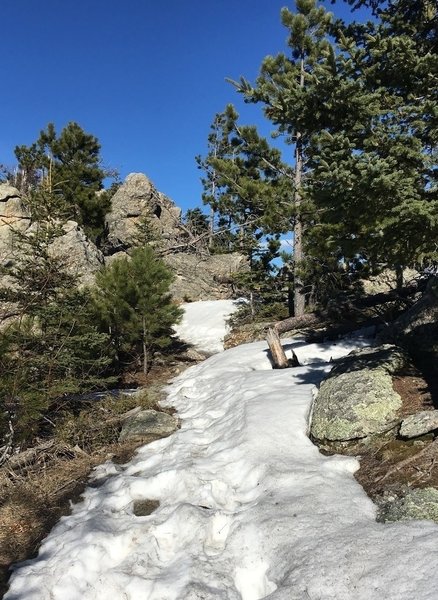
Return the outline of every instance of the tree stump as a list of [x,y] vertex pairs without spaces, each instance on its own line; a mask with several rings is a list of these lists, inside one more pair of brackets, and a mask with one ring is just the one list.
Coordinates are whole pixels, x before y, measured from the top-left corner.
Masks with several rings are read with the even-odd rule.
[[292,349],[292,359],[288,359],[285,353],[278,333],[275,328],[269,328],[267,332],[267,336],[266,338],[270,351],[273,364],[273,368],[280,369],[288,368],[290,367],[299,366],[299,362],[297,356]]

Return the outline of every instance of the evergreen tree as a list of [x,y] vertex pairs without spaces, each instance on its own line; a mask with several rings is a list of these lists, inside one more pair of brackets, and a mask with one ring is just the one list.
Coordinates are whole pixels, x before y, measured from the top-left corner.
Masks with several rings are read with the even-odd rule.
[[183,312],[172,301],[169,290],[173,277],[172,273],[156,255],[150,246],[134,248],[130,258],[126,257],[115,261],[97,275],[97,289],[95,293],[95,300],[103,322],[113,341],[119,360],[128,356],[141,357],[143,372],[147,375],[154,352],[169,345],[171,341],[172,326],[180,320]]
[[88,236],[94,239],[104,230],[104,217],[109,207],[109,194],[98,193],[102,188],[106,172],[101,166],[100,145],[96,137],[87,133],[75,122],[70,122],[58,136],[53,123],[49,123],[46,129],[41,132],[37,141],[29,147],[17,145],[15,152],[19,165],[21,176],[21,189],[26,192],[33,190],[39,185],[61,198],[68,211],[67,217],[78,221],[84,228]]
[[432,9],[428,3],[401,1],[379,4],[385,7],[379,9],[380,21],[361,25],[342,26],[338,35],[340,51],[335,60],[336,88],[321,90],[321,96],[338,105],[340,93],[345,95],[347,102],[331,125],[314,138],[311,164],[315,172],[313,195],[321,213],[321,223],[314,241],[314,252],[322,253],[330,246],[348,264],[357,264],[358,257],[372,270],[390,267],[396,271],[401,285],[403,267],[424,265],[437,259],[437,253],[431,240],[436,238],[438,231],[437,162],[438,102],[436,81],[438,73],[436,51],[430,37],[431,21],[426,18]]
[[261,102],[264,106],[264,112],[267,117],[277,128],[278,135],[285,135],[286,142],[294,146],[294,189],[288,200],[294,216],[292,224],[293,234],[294,313],[297,317],[303,314],[305,307],[305,292],[302,274],[304,255],[303,237],[305,225],[310,208],[306,194],[307,154],[312,134],[319,129],[321,118],[326,117],[321,111],[315,112],[315,87],[318,81],[315,72],[320,64],[331,60],[333,52],[327,37],[331,22],[331,15],[323,8],[318,6],[316,0],[296,0],[296,14],[285,8],[281,12],[282,22],[289,31],[288,42],[290,55],[280,54],[274,57],[269,56],[264,59],[255,87],[251,85],[244,77],[236,87],[243,94],[247,102]]
[[66,270],[65,257],[51,255],[50,245],[63,229],[56,223],[45,222],[26,235],[21,234],[17,242],[20,246],[20,261],[7,271],[9,285],[0,290],[0,299],[11,303],[15,307],[16,317],[11,324],[3,328],[0,335],[1,357],[0,395],[2,407],[13,425],[15,441],[29,439],[38,429],[41,419],[50,409],[55,400],[63,395],[106,385],[108,368],[111,362],[111,349],[108,335],[97,331],[90,293],[77,290],[77,281]]
[[236,283],[242,292],[246,291],[251,299],[251,310],[254,315],[254,298],[259,296],[261,289],[268,289],[264,282],[271,276],[272,268],[271,261],[278,256],[279,243],[278,238],[281,233],[289,230],[291,218],[289,198],[292,189],[293,175],[288,167],[281,161],[280,152],[269,145],[267,141],[258,134],[254,126],[239,126],[237,113],[232,105],[228,105],[223,113],[216,115],[212,126],[216,142],[212,150],[204,159],[198,158],[198,164],[206,171],[203,200],[210,205],[218,216],[219,230],[215,232],[216,243],[228,251],[237,251],[247,256],[250,272],[239,277]]

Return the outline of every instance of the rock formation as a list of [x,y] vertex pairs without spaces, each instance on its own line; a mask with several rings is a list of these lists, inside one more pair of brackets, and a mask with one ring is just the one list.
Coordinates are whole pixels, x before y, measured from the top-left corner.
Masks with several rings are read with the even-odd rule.
[[[62,225],[64,234],[54,239],[49,249],[52,254],[64,257],[64,263],[68,272],[77,278],[80,285],[93,285],[95,273],[101,269],[104,263],[104,258],[101,252],[86,236],[84,232],[77,222],[73,221],[68,221]],[[27,230],[31,233],[34,224]]]
[[7,266],[16,256],[15,238],[14,231],[23,233],[30,227],[30,216],[21,198],[20,193],[17,189],[8,184],[0,184],[0,265]]
[[171,289],[173,297],[178,301],[192,301],[230,298],[233,292],[231,276],[247,267],[244,257],[236,253],[220,255],[197,254],[190,245],[187,231],[181,224],[181,209],[162,193],[158,192],[152,183],[144,174],[132,173],[126,179],[111,200],[111,209],[106,217],[107,239],[106,255],[105,259],[106,265],[129,252],[138,232],[138,224],[147,216],[158,237],[158,246],[163,252],[163,259],[174,272],[176,277]]
[[153,184],[143,173],[132,173],[126,177],[125,181],[114,195],[111,201],[111,208],[106,217],[108,248],[109,254],[129,248],[134,241],[138,225],[143,217],[150,217],[152,225],[163,240],[175,240],[181,233],[179,226],[181,219],[181,209],[163,194],[157,191]]
[[[8,184],[0,184],[0,264],[6,268],[11,267],[20,260],[20,248],[18,242],[18,234],[33,235],[39,226],[37,222],[31,223],[31,219],[29,214],[18,190]],[[88,239],[80,226],[75,221],[67,221],[63,226],[64,234],[54,239],[50,247],[51,254],[61,256],[65,259],[65,264],[69,273],[78,277],[78,282],[82,285],[93,284],[95,272],[101,268],[104,262],[102,254],[92,242]],[[2,281],[3,285],[8,285],[9,281],[6,275]]]
[[[232,294],[232,275],[248,267],[243,256],[236,254],[214,255],[198,254],[190,243],[189,234],[181,222],[181,210],[168,198],[156,189],[152,183],[143,173],[131,173],[112,198],[110,211],[106,217],[107,240],[104,248],[105,256],[86,236],[82,228],[75,221],[68,221],[63,225],[64,233],[51,244],[51,252],[64,258],[68,271],[78,277],[79,285],[93,285],[95,274],[103,265],[128,254],[138,234],[138,226],[146,216],[158,239],[157,244],[165,261],[176,275],[171,290],[177,302],[229,298]],[[18,190],[8,184],[0,184],[0,264],[5,267],[12,266],[20,258],[20,251],[17,247],[15,232],[33,234],[38,227],[38,223],[33,223]],[[3,285],[8,280],[3,278]]]
[[226,299],[232,296],[232,275],[246,268],[246,262],[244,257],[238,253],[219,255],[201,255],[181,253],[165,255],[164,260],[175,273],[176,278],[171,287],[172,296],[179,301],[193,301],[215,299]]

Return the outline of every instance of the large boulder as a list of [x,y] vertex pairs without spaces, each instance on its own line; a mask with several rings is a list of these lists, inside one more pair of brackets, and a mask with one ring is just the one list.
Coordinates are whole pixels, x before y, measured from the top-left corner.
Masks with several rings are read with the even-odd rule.
[[[77,278],[78,283],[80,286],[93,284],[96,272],[102,268],[104,261],[102,253],[98,249],[87,237],[81,227],[74,221],[66,221],[62,226],[63,234],[54,238],[49,247],[49,253],[53,256],[61,258],[67,272]],[[26,232],[33,235],[41,224],[34,222]]]
[[50,247],[50,251],[55,255],[59,255],[65,258],[65,264],[68,272],[78,278],[79,285],[93,285],[96,272],[102,268],[104,263],[104,257],[100,250],[89,240],[80,226],[74,221],[67,221],[63,226],[64,235],[55,238]]
[[117,191],[112,198],[110,211],[106,216],[107,237],[109,246],[109,253],[128,249],[132,244],[138,231],[137,227],[143,217],[150,217],[152,225],[163,240],[171,240],[177,238],[180,233],[179,225],[181,218],[181,209],[162,193],[158,192],[146,175],[139,173],[131,173],[126,177],[125,181]]
[[392,376],[406,364],[406,358],[402,351],[394,346],[386,345],[375,348],[370,348],[354,351],[337,363],[329,375],[322,383],[315,401],[311,426],[311,434],[314,439],[321,442],[342,442],[356,440],[387,432],[396,426],[401,420],[399,414],[402,403],[400,396],[394,390],[392,384]]

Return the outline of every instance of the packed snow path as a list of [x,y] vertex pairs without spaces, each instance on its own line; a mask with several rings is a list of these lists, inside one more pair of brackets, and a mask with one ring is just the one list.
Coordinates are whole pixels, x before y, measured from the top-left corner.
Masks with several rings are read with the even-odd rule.
[[[179,432],[142,448],[130,463],[123,466],[107,463],[96,469],[92,483],[71,516],[63,518],[42,545],[39,557],[17,570],[6,600],[258,600],[265,597],[271,600],[435,600],[438,596],[438,527],[430,522],[380,524],[375,522],[375,507],[352,476],[358,465],[356,459],[336,456],[324,458],[306,436],[315,385],[329,368],[326,361],[351,351],[353,343],[318,346],[295,341],[293,345],[303,367],[280,371],[271,370],[264,341],[241,346],[212,357],[182,374],[169,388],[168,404],[176,407],[182,422]],[[156,499],[161,505],[150,516],[138,517],[133,514],[134,501]]]

